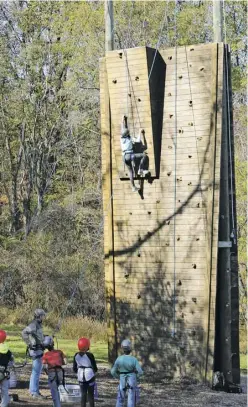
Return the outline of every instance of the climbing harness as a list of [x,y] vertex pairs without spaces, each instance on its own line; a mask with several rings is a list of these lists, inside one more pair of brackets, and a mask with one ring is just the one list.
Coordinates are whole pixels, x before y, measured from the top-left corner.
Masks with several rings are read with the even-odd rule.
[[4,366],[0,366],[0,384],[3,380],[8,379],[10,378],[10,372],[6,369],[8,368]]
[[[61,366],[53,366],[55,367],[48,368],[47,371],[49,381],[52,383],[55,381],[58,388],[61,384],[63,386],[64,390],[68,393],[69,393],[66,387],[65,376],[65,371],[63,367]],[[54,377],[51,377],[51,373],[52,375]],[[49,376],[50,374],[50,378]]]
[[[128,391],[134,391],[134,406],[135,406],[139,403],[140,397],[140,389],[137,383],[136,384],[135,386],[131,386],[129,382],[128,383],[128,378],[126,375],[125,380],[125,384],[124,388],[121,389],[121,385],[119,383],[117,397],[117,401],[121,402],[121,403],[125,402],[125,399],[128,393]],[[132,372],[130,372],[123,372],[119,374],[128,374]]]

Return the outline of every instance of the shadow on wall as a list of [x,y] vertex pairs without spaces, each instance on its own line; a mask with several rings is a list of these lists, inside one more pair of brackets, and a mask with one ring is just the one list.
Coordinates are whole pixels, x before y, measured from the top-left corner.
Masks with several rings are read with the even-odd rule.
[[[166,263],[161,263],[159,253],[153,253],[152,264],[153,269],[152,278],[148,266],[144,265],[142,272],[142,278],[145,283],[138,287],[128,281],[132,274],[133,255],[145,246],[166,227],[176,217],[184,213],[187,208],[191,206],[192,199],[197,194],[207,192],[202,200],[202,213],[208,223],[209,221],[207,209],[213,209],[214,188],[220,188],[214,182],[216,147],[215,131],[216,125],[216,113],[219,109],[217,102],[212,104],[208,140],[203,155],[199,161],[199,178],[196,186],[187,197],[171,215],[158,222],[156,227],[145,233],[138,233],[136,242],[114,251],[110,250],[106,257],[113,256],[116,264],[120,265],[126,277],[126,283],[121,294],[115,293],[115,297],[110,295],[110,302],[114,307],[117,340],[118,346],[123,338],[129,337],[133,340],[135,353],[145,366],[152,369],[161,371],[161,375],[167,377],[174,377],[180,375],[190,375],[203,378],[206,366],[206,355],[213,356],[208,344],[209,327],[204,327],[200,320],[194,320],[194,328],[190,329],[184,319],[184,313],[189,312],[188,295],[187,300],[182,287],[178,284],[175,291],[166,280]],[[116,222],[119,235],[128,235],[128,231],[121,220]],[[176,316],[176,336],[172,335],[175,302],[177,311]],[[212,248],[210,240],[213,236],[206,236],[206,246],[204,254]],[[210,301],[211,290],[206,295],[205,309],[210,307]],[[206,175],[206,166],[209,162],[209,177],[208,182],[203,180],[203,175]],[[194,246],[195,234],[191,239],[189,250]],[[190,309],[193,318],[194,312],[194,304]],[[211,285],[211,274],[209,280],[209,289]],[[113,346],[113,359],[116,351]],[[180,178],[175,181],[181,183]]]
[[[191,329],[186,328],[184,321],[184,311],[187,305],[187,313],[190,308],[193,316],[194,312],[194,304],[191,309],[184,296],[180,285],[178,283],[175,291],[177,312],[176,323],[176,332],[173,336],[173,329],[174,291],[169,281],[166,281],[166,267],[158,262],[156,272],[154,272],[152,278],[147,267],[143,273],[145,284],[139,292],[139,287],[128,281],[132,276],[132,270],[126,269],[126,276],[129,271],[121,301],[116,295],[115,302],[116,322],[118,335],[117,340],[120,347],[121,340],[127,337],[132,339],[134,347],[134,353],[145,368],[149,370],[154,370],[163,377],[172,378],[176,376],[182,376],[203,377],[205,365],[206,351],[202,345],[204,333],[202,325],[200,324]],[[112,297],[111,302],[115,300]]]

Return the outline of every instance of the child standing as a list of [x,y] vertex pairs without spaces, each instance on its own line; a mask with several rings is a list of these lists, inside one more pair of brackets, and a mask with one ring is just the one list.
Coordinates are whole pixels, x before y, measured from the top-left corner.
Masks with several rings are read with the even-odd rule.
[[1,407],[7,407],[9,404],[9,392],[8,394],[9,384],[8,380],[9,378],[9,373],[7,370],[8,366],[9,366],[14,363],[14,359],[12,354],[8,347],[7,343],[5,341],[7,336],[5,331],[4,330],[0,330],[0,379],[1,401]]
[[135,357],[130,355],[132,349],[131,342],[128,338],[122,341],[121,346],[124,354],[117,358],[111,371],[112,376],[116,378],[120,378],[116,407],[123,407],[125,399],[126,393],[128,394],[128,398],[127,407],[135,407],[136,403],[136,398],[137,378],[143,374],[143,371],[140,366],[138,361]]
[[97,368],[96,362],[93,354],[89,352],[90,344],[89,339],[83,337],[78,340],[78,346],[79,352],[75,354],[73,362],[73,370],[77,375],[80,386],[81,392],[81,407],[86,407],[87,399],[87,394],[90,407],[95,407],[94,398],[95,376],[98,369]]
[[44,368],[48,375],[48,382],[52,397],[54,407],[61,407],[60,398],[58,388],[59,385],[64,384],[64,371],[62,367],[66,362],[64,353],[60,350],[54,350],[54,342],[52,336],[47,336],[44,340],[44,346],[49,350],[42,356],[42,363]]

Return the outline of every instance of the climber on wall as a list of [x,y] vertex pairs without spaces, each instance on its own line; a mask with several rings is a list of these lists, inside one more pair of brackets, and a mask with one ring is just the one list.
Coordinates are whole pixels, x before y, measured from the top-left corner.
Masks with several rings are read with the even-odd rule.
[[[144,130],[141,128],[138,137],[131,137],[130,134],[127,123],[127,116],[124,115],[122,118],[121,129],[121,136],[120,140],[123,157],[124,165],[127,165],[128,170],[132,188],[132,191],[135,192],[139,191],[139,187],[135,186],[134,180],[135,172],[135,161],[139,159],[139,167],[137,172],[138,176],[143,177],[147,176],[150,173],[147,169],[148,162],[148,158],[145,152],[147,147],[144,135]],[[134,146],[139,146],[140,153],[136,150],[139,150]]]

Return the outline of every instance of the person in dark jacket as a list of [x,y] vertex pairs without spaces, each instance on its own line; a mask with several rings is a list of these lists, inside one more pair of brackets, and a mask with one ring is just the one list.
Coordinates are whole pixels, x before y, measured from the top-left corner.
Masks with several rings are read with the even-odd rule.
[[73,370],[77,375],[80,386],[81,392],[81,407],[86,407],[87,399],[88,394],[89,407],[95,407],[94,399],[95,375],[98,369],[97,368],[96,362],[93,354],[89,352],[90,344],[89,339],[85,338],[80,338],[78,341],[78,346],[79,352],[74,355],[73,366]]
[[3,407],[7,407],[9,404],[9,395],[8,391],[9,387],[9,379],[8,366],[9,366],[13,365],[14,361],[14,359],[12,354],[6,342],[5,343],[6,337],[6,332],[4,330],[0,330],[0,382],[1,398],[1,402],[0,406]]
[[42,358],[44,351],[44,346],[43,344],[44,340],[44,336],[42,327],[42,323],[46,315],[45,311],[42,309],[36,309],[34,313],[34,319],[22,332],[22,337],[28,347],[29,355],[32,359],[32,372],[30,378],[29,390],[32,397],[37,398],[45,398],[40,394],[39,387],[39,381],[42,369]]

